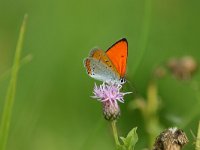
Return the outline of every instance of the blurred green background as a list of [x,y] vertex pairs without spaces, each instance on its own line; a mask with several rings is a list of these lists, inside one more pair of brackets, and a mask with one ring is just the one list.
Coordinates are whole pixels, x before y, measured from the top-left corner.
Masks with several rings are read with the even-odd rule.
[[[98,1],[88,0],[84,1],[44,0],[0,0],[0,75],[11,68],[20,27],[24,14],[27,12],[29,16],[22,57],[30,54],[34,57],[31,62],[23,66],[20,70],[17,87],[17,91],[11,124],[11,128],[7,146],[8,150],[107,150],[115,149],[111,129],[109,123],[103,119],[101,104],[91,98],[94,80],[87,76],[83,63],[83,60],[88,54],[91,48],[98,46],[105,50],[116,41],[123,37],[127,37],[129,44],[129,50],[127,74],[131,83],[134,88],[126,88],[127,91],[133,90],[133,92],[146,98],[146,92],[153,68],[167,60],[170,57],[177,57],[185,55],[190,55],[200,62],[200,16],[200,1],[194,0],[170,0],[166,1],[154,0],[147,1],[141,0],[104,0]],[[189,81],[178,81],[170,75],[158,82],[159,95],[162,101],[162,107],[159,113],[159,117],[162,124],[165,128],[173,126],[181,127],[188,135],[190,142],[185,149],[190,149],[195,145],[192,145],[194,139],[190,131],[191,130],[196,133],[198,121],[200,117],[200,103]],[[133,95],[126,96],[126,103],[121,105],[122,116],[118,121],[119,132],[121,136],[125,136],[132,127],[137,126],[139,139],[135,149],[139,150],[148,146],[148,138],[143,119],[139,111],[129,109],[128,105],[134,99]],[[0,83],[0,115],[2,116],[3,105],[10,76],[6,76]],[[200,84],[199,72],[191,79]]]

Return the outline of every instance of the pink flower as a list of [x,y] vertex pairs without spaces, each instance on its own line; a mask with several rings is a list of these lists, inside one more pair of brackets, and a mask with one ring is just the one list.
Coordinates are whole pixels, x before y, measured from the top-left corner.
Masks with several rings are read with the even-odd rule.
[[122,103],[124,103],[124,95],[132,93],[130,92],[125,92],[127,93],[120,92],[122,85],[116,84],[117,83],[109,84],[103,83],[102,85],[98,86],[95,83],[93,94],[94,92],[94,96],[91,97],[94,98],[102,102],[103,106],[103,113],[106,119],[109,120],[113,120],[117,119],[120,115],[120,109],[118,105],[118,101]]

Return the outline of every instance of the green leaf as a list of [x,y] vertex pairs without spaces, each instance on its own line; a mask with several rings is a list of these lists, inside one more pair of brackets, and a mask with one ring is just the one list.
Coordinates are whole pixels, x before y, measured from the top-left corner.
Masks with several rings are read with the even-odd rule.
[[132,129],[128,134],[126,138],[122,137],[119,138],[122,140],[123,144],[121,149],[124,150],[134,150],[135,144],[136,144],[138,140],[138,136],[136,132],[137,128],[138,127],[136,127]]

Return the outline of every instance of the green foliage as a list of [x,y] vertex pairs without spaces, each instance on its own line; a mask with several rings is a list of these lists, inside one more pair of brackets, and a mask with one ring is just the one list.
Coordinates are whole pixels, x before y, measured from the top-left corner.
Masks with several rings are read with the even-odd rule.
[[126,138],[122,137],[119,138],[122,140],[123,144],[120,146],[121,150],[134,150],[135,144],[136,144],[138,140],[138,136],[136,132],[137,128],[136,126],[135,128],[134,128],[127,134]]
[[[10,69],[12,65],[11,63],[15,54],[15,47],[21,18],[25,12],[29,13],[28,29],[26,33],[26,39],[24,43],[23,56],[31,53],[35,59],[32,62],[20,69],[20,73],[18,77],[17,92],[10,127],[10,133],[7,141],[7,150],[64,150],[68,149],[79,150],[110,150],[114,149],[112,134],[109,130],[108,123],[102,120],[101,109],[101,104],[95,102],[90,97],[94,83],[93,79],[89,78],[83,66],[83,60],[92,48],[97,46],[105,50],[114,42],[122,37],[126,37],[128,41],[129,47],[127,71],[128,83],[124,86],[125,91],[132,91],[134,94],[126,96],[124,104],[120,105],[122,114],[118,124],[118,129],[123,136],[133,126],[138,126],[138,136],[143,139],[137,142],[136,148],[140,150],[148,147],[149,139],[145,128],[146,126],[144,119],[140,112],[128,109],[128,104],[136,98],[135,94],[144,97],[147,101],[147,88],[152,74],[152,70],[157,66],[165,62],[168,58],[189,55],[195,57],[198,63],[200,60],[199,42],[200,28],[200,21],[199,17],[200,11],[200,1],[195,0],[185,1],[187,0],[180,1],[169,0],[165,1],[153,0],[148,1],[134,0],[125,1],[107,0],[96,1],[92,0],[80,1],[48,0],[15,0],[17,1],[2,0],[0,3],[0,76],[0,116],[2,116],[6,92],[9,80],[8,76],[3,75],[5,71]],[[193,150],[191,130],[196,134],[200,113],[200,100],[195,93],[199,93],[191,87],[190,81],[180,81],[169,75],[157,82],[160,105],[156,105],[152,108],[151,113],[157,106],[159,110],[159,122],[166,128],[173,126],[177,126],[184,130],[188,136],[190,142],[183,150]],[[199,86],[200,80],[199,70],[193,79]],[[126,86],[131,84],[132,88],[127,89]]]
[[133,101],[130,103],[130,107],[136,109],[134,108],[138,108],[141,112],[142,115],[145,122],[145,127],[147,134],[148,132],[149,140],[149,147],[152,147],[154,143],[156,136],[158,136],[160,132],[161,132],[163,128],[160,122],[159,121],[159,115],[158,111],[159,107],[159,101],[158,96],[159,98],[158,92],[157,85],[155,81],[151,81],[148,86],[147,91],[147,97],[145,101],[144,98],[138,98]]

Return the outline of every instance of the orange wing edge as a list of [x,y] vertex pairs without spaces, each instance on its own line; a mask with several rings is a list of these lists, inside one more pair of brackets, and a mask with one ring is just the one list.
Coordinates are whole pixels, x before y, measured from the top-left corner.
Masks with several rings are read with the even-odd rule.
[[86,58],[86,60],[85,58],[83,62],[85,67],[88,74],[91,75],[92,72],[90,64],[90,60]]
[[[124,41],[127,45],[128,48],[128,42],[126,38],[121,38],[120,40],[115,43],[106,50],[106,53],[108,51],[113,47],[120,42]],[[128,50],[127,52],[127,57],[128,55]]]

